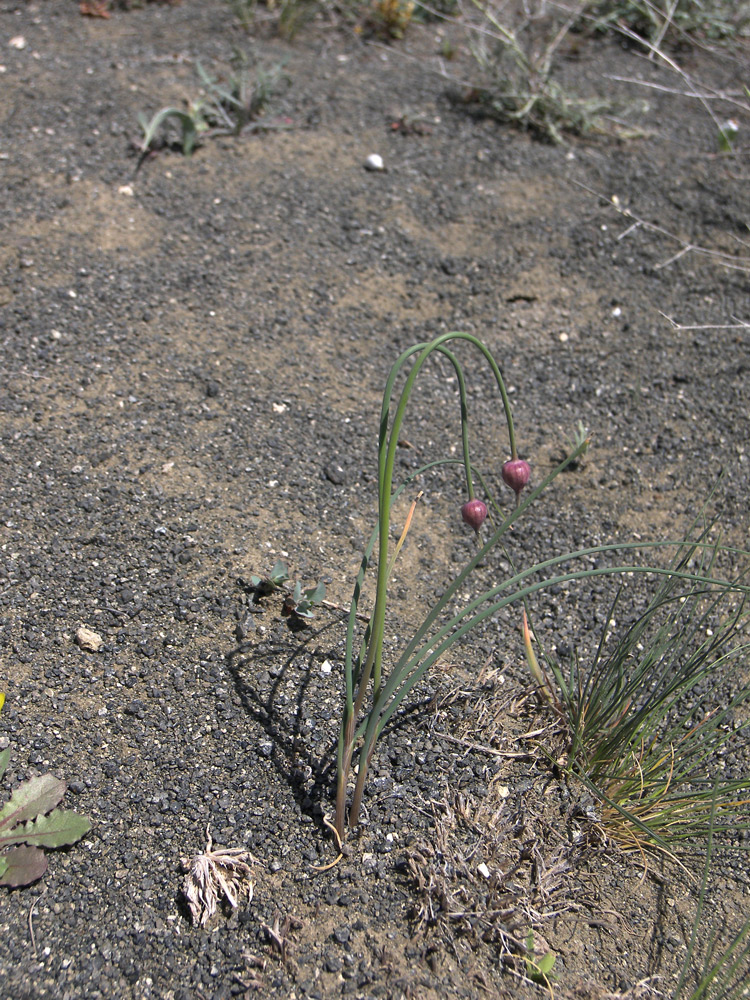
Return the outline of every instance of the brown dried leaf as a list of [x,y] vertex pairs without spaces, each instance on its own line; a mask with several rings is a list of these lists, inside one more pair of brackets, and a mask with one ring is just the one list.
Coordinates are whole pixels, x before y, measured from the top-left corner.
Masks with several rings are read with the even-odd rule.
[[238,906],[241,895],[245,891],[249,902],[253,897],[253,886],[249,862],[255,861],[251,854],[241,849],[226,849],[212,850],[212,842],[207,830],[207,844],[205,852],[182,860],[182,867],[186,874],[183,884],[183,893],[190,909],[193,925],[205,926],[214,914],[220,901],[224,898],[234,909]]

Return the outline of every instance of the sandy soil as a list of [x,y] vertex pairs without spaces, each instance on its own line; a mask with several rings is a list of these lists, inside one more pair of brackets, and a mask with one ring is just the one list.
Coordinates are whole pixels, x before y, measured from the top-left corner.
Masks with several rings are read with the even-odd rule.
[[[592,451],[577,471],[561,476],[512,538],[511,557],[521,562],[612,539],[680,537],[724,471],[714,503],[729,541],[746,544],[750,477],[748,234],[750,205],[743,112],[728,101],[710,103],[717,117],[739,116],[738,156],[717,155],[715,126],[700,101],[642,84],[685,90],[676,74],[605,38],[576,44],[561,72],[584,93],[613,93],[641,129],[641,138],[588,137],[556,147],[477,113],[435,69],[445,28],[415,24],[396,45],[363,38],[345,18],[319,17],[289,44],[261,25],[244,35],[221,3],[152,4],[103,19],[83,18],[73,0],[0,3],[0,227],[0,689],[7,693],[0,738],[13,752],[3,790],[46,770],[68,780],[67,804],[92,818],[92,833],[69,851],[51,852],[44,881],[3,895],[0,911],[0,995],[22,998],[426,997],[545,996],[507,946],[533,928],[537,949],[555,951],[556,997],[670,996],[689,941],[702,853],[687,853],[687,869],[620,856],[585,818],[590,804],[549,770],[527,734],[553,724],[530,691],[515,611],[475,636],[427,680],[379,746],[368,787],[365,821],[336,868],[316,873],[336,855],[323,816],[331,813],[344,629],[340,613],[319,610],[310,629],[291,629],[276,595],[257,603],[246,582],[284,558],[293,579],[326,581],[330,601],[346,605],[376,505],[379,397],[391,363],[406,346],[454,328],[481,335],[499,358],[511,390],[520,447],[540,481],[580,419],[593,433]],[[168,147],[139,162],[137,114],[197,97],[196,62],[218,74],[237,45],[286,73],[255,134],[207,138],[189,160]],[[398,573],[388,631],[395,645],[475,544],[457,516],[465,497],[457,473],[430,476]],[[253,900],[194,928],[181,895],[180,859],[204,850],[208,823],[215,843],[253,852]],[[403,474],[458,444],[456,388],[449,369],[437,363],[415,397],[398,463]],[[537,626],[554,643],[589,649],[612,596],[602,587],[538,598]],[[473,443],[495,487],[508,442],[487,375],[469,364]],[[747,865],[730,853],[713,874],[705,932],[737,929],[750,891]],[[691,78],[737,94],[749,78],[747,49],[678,53]],[[97,654],[79,648],[73,638],[83,624],[105,640]],[[742,672],[714,681],[717,701],[750,680]],[[466,51],[458,50],[457,79],[472,72]],[[385,172],[364,170],[368,155],[383,156]]]

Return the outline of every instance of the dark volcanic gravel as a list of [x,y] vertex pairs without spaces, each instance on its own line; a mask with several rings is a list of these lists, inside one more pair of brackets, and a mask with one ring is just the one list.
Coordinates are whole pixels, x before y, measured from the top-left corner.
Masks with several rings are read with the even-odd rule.
[[[439,26],[413,25],[398,45],[367,43],[345,23],[322,14],[288,44],[260,26],[249,39],[234,24],[227,5],[190,0],[84,19],[73,1],[0,2],[0,688],[8,697],[0,719],[0,747],[13,749],[2,794],[29,776],[50,771],[68,782],[65,805],[91,817],[92,832],[70,850],[51,852],[43,881],[0,896],[0,994],[3,999],[305,997],[533,997],[541,992],[505,966],[501,933],[483,911],[476,862],[508,857],[530,867],[517,844],[534,842],[549,864],[574,807],[540,760],[516,756],[524,734],[546,723],[529,695],[515,611],[492,621],[422,685],[378,747],[368,784],[362,833],[336,868],[319,873],[336,855],[322,816],[331,813],[344,636],[341,614],[321,609],[304,631],[281,616],[278,594],[257,601],[246,581],[283,559],[293,580],[326,581],[331,602],[346,605],[377,502],[376,434],[382,385],[400,350],[445,330],[465,329],[487,339],[508,378],[521,451],[537,483],[555,463],[579,419],[593,432],[593,448],[581,467],[560,477],[509,543],[519,565],[610,539],[680,537],[724,471],[713,505],[732,544],[747,542],[750,471],[748,227],[750,195],[743,158],[714,156],[714,126],[699,103],[649,90],[648,136],[627,143],[603,138],[557,147],[466,112],[432,68]],[[640,865],[599,846],[539,908],[563,997],[600,998],[680,967],[694,912],[695,887],[675,870],[642,882]],[[256,53],[266,69],[283,61],[285,77],[256,134],[207,138],[190,160],[165,147],[139,165],[137,114],[197,97],[196,61],[217,73],[238,45]],[[457,472],[430,476],[396,579],[387,641],[392,650],[475,546],[459,514],[465,495]],[[253,854],[254,898],[194,929],[182,896],[180,860],[204,850],[207,826],[215,844]],[[456,385],[447,366],[438,362],[414,396],[397,462],[400,476],[459,445]],[[607,615],[612,587],[603,583],[542,595],[534,606],[538,629],[562,647],[589,649]],[[469,363],[472,444],[497,489],[508,442],[489,377]],[[605,73],[674,82],[635,54],[602,39],[564,67],[583,86],[616,87]],[[715,874],[712,914],[736,928],[748,888],[747,864],[729,860]],[[722,88],[750,79],[746,50],[731,57],[692,51],[690,71]],[[440,879],[480,916],[452,924],[426,919]],[[697,245],[737,256],[736,270],[693,251],[670,263],[681,243],[617,213],[613,198],[637,218]],[[707,708],[750,680],[745,667],[706,690]],[[80,625],[102,636],[98,653],[75,644]],[[490,581],[509,567],[499,556],[479,573]],[[384,157],[384,173],[363,169],[372,152]],[[728,765],[746,774],[742,747]],[[414,117],[424,128],[392,128]]]

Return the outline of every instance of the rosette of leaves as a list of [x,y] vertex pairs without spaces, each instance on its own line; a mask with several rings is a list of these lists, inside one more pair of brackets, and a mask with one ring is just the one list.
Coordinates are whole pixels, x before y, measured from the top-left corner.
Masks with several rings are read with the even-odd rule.
[[[47,862],[44,849],[54,849],[75,843],[90,830],[91,825],[88,819],[70,810],[63,810],[56,808],[65,794],[67,784],[51,775],[47,774],[28,779],[16,788],[8,802],[0,810],[0,885],[15,887],[25,886],[39,879],[46,872]],[[4,775],[10,756],[10,748],[0,753],[0,780]]]

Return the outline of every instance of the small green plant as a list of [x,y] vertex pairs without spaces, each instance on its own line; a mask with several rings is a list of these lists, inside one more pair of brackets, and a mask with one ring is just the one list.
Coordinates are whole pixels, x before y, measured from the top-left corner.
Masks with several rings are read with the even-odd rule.
[[137,149],[144,155],[154,149],[165,126],[174,121],[179,127],[180,133],[176,143],[184,156],[190,157],[198,144],[200,137],[209,127],[203,112],[203,103],[199,101],[190,104],[187,110],[171,107],[162,108],[150,119],[143,113],[138,113],[138,121],[143,133],[143,137]]
[[590,0],[583,13],[587,23],[593,26],[595,30],[608,30],[621,31],[624,26],[640,36],[658,44],[668,36],[678,40],[687,36],[693,35],[715,40],[734,36],[748,20],[748,12],[732,0]]
[[226,81],[218,77],[212,77],[198,62],[197,71],[206,94],[205,114],[214,134],[229,134],[240,135],[245,131],[260,128],[259,118],[264,114],[272,95],[284,77],[282,65],[278,64],[268,70],[258,65],[252,66],[250,57],[244,52],[236,51],[231,60],[231,69]]
[[396,39],[402,38],[414,14],[415,4],[412,0],[375,0],[374,11],[374,20],[377,25],[381,26],[384,32],[390,37]]
[[721,124],[718,130],[717,143],[719,151],[723,153],[732,153],[739,130],[738,122],[734,119],[729,119]]
[[309,619],[313,618],[312,608],[323,602],[325,595],[325,584],[320,582],[310,589],[303,589],[299,580],[295,585],[291,594],[287,596],[282,611],[282,615]]
[[579,420],[577,425],[569,435],[566,435],[563,441],[563,454],[567,456],[575,452],[580,456],[575,462],[567,467],[572,470],[577,469],[582,463],[584,458],[588,451],[591,441],[591,433],[585,426],[582,420]]
[[539,955],[535,946],[535,940],[533,930],[529,930],[525,943],[526,947],[526,954],[524,955],[525,971],[526,976],[529,980],[545,987],[551,991],[551,981],[554,977],[553,970],[557,957],[553,952],[549,951]]
[[583,445],[583,455],[587,451],[590,444],[591,438],[590,432],[585,426],[582,420],[579,420],[577,425],[571,435],[566,438],[566,452],[569,454],[580,449]]
[[283,590],[286,594],[281,614],[286,617],[293,617],[310,620],[314,617],[312,609],[317,605],[325,604],[325,585],[322,581],[309,588],[304,588],[299,580],[290,587],[286,587],[289,577],[286,565],[278,560],[267,577],[251,576],[250,584],[259,596],[264,596],[278,590]]
[[[43,848],[57,848],[75,843],[89,831],[91,825],[88,819],[70,810],[56,809],[66,790],[66,783],[48,774],[29,779],[16,788],[10,799],[0,811],[0,885],[15,887],[25,886],[41,878],[48,866]],[[0,753],[0,780],[5,773],[10,756],[10,748]]]
[[257,575],[250,576],[250,583],[259,595],[269,594],[283,586],[289,578],[286,564],[281,561],[277,561],[267,577],[261,577]]
[[236,18],[241,28],[246,31],[253,27],[255,20],[258,0],[227,0],[229,8]]
[[611,101],[599,98],[581,98],[565,88],[556,71],[556,62],[560,48],[587,6],[587,0],[581,0],[569,8],[546,4],[523,4],[518,7],[521,16],[512,21],[508,10],[488,0],[468,0],[464,8],[464,18],[471,52],[479,72],[466,98],[468,104],[476,104],[487,113],[558,143],[562,142],[565,133],[582,135],[593,132],[612,132],[613,124],[605,120],[605,114],[611,110]]
[[176,123],[180,131],[176,144],[185,157],[191,156],[203,136],[230,134],[238,136],[245,132],[276,127],[288,127],[286,123],[273,125],[259,122],[272,95],[283,77],[282,68],[279,64],[268,70],[258,65],[253,68],[248,54],[238,51],[233,56],[227,80],[212,76],[198,63],[196,69],[205,94],[191,103],[184,110],[172,106],[163,108],[150,119],[141,112],[137,118],[144,136],[137,147],[143,157],[155,149],[160,141],[164,143],[170,124]]
[[275,19],[277,32],[280,37],[289,40],[295,37],[300,28],[310,19],[319,5],[319,0],[263,0],[262,5],[260,0],[228,0],[229,5],[240,27],[246,31],[250,31],[258,19],[258,9],[261,5],[265,7],[268,17]]

